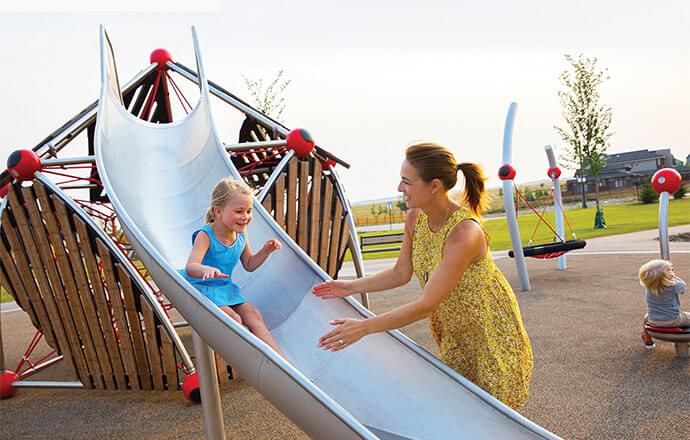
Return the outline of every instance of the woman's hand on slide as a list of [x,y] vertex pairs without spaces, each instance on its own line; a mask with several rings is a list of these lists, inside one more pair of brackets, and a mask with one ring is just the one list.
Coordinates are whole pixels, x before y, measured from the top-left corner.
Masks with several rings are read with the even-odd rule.
[[225,279],[229,278],[229,275],[222,273],[219,269],[212,267],[205,267],[202,274],[202,279],[205,280],[218,278],[219,279]]
[[312,293],[316,296],[322,299],[342,298],[351,295],[355,293],[351,281],[335,280],[330,280],[313,286]]
[[330,322],[331,325],[337,326],[335,329],[321,337],[318,343],[318,347],[334,352],[341,350],[353,344],[368,334],[366,320],[351,319],[335,319]]

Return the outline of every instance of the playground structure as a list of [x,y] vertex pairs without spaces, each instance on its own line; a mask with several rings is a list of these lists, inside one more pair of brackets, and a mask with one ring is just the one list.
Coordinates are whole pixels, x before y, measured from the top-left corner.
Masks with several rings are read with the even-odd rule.
[[[659,232],[660,254],[662,259],[671,261],[669,245],[668,222],[669,203],[670,195],[674,193],[680,188],[682,181],[680,174],[676,170],[669,168],[664,168],[657,171],[652,177],[652,187],[659,195]],[[683,358],[689,358],[690,338],[690,327],[656,327],[645,323],[644,328],[645,332],[653,338],[674,343],[675,350],[678,357]]]
[[[353,254],[358,275],[362,275],[360,254],[348,203],[333,164],[343,161],[315,145],[303,130],[290,131],[206,79],[195,33],[196,72],[172,60],[165,52],[121,90],[110,44],[104,29],[101,33],[101,98],[36,147],[13,156],[9,171],[14,179],[2,211],[3,256],[0,282],[17,300],[58,355],[68,360],[83,353],[87,366],[109,362],[128,362],[123,343],[142,321],[143,352],[152,366],[160,363],[153,354],[169,351],[174,335],[168,333],[167,314],[148,314],[147,307],[153,310],[175,308],[192,327],[207,437],[224,438],[217,384],[216,363],[207,343],[272,403],[309,434],[318,438],[558,438],[494,399],[396,331],[373,336],[337,354],[320,351],[315,342],[335,317],[370,317],[365,307],[352,299],[321,301],[310,295],[311,285],[337,275],[347,248]],[[289,364],[193,289],[177,272],[189,250],[190,231],[201,224],[211,185],[227,174],[246,180],[256,191],[255,218],[248,231],[254,242],[276,237],[286,245],[255,273],[233,273],[248,299],[260,309],[272,333],[294,364]],[[239,110],[245,117],[238,144],[226,145],[219,141],[210,110],[210,93]],[[181,120],[173,121],[168,91],[175,88],[168,72],[177,73],[199,85],[199,104]],[[65,167],[81,163],[89,169],[86,185],[74,185],[74,179],[54,185],[46,176],[52,166]],[[80,304],[90,328],[47,332],[69,320],[55,300],[71,307]],[[90,155],[80,158],[56,158],[62,147],[86,130]],[[107,377],[119,373],[114,370],[81,370],[86,387],[110,389]],[[75,299],[65,271],[74,271],[85,263],[83,286]],[[57,198],[71,206],[72,221],[58,212],[55,228],[49,226]],[[162,389],[180,388],[168,356]],[[132,376],[154,376],[123,367],[122,389],[134,388]],[[89,189],[90,199],[79,203],[63,193],[73,189]],[[125,287],[142,278],[152,295],[137,290],[128,297]],[[81,225],[76,219],[78,211],[89,213],[98,220]],[[114,259],[115,249],[122,255],[138,257],[134,264]],[[6,225],[21,225],[22,240],[11,239],[16,233]],[[80,338],[91,335],[96,356]],[[32,247],[30,237],[40,237],[42,228],[46,240]],[[71,247],[67,225],[78,233]],[[63,250],[70,265],[59,266]],[[185,354],[175,345],[176,361]],[[38,217],[30,201],[38,199]],[[27,209],[29,221],[22,223],[22,212]],[[135,268],[131,274],[122,269],[129,264]],[[9,180],[6,173],[0,181],[0,188]],[[121,309],[128,321],[117,320]],[[49,189],[43,197],[41,185]]]
[[[94,147],[98,100],[41,141],[33,150],[17,150],[8,159],[8,170],[0,174],[1,220],[0,284],[29,316],[37,330],[18,366],[12,371],[6,370],[0,333],[0,397],[9,397],[22,387],[90,388],[112,390],[184,390],[186,397],[198,390],[194,365],[174,328],[187,326],[185,322],[171,322],[170,313],[173,307],[133,253],[104,190],[95,164]],[[209,89],[243,116],[239,143],[227,146],[232,161],[256,192],[263,191],[264,207],[330,276],[336,276],[347,250],[357,256],[358,245],[351,246],[354,231],[348,205],[333,166],[348,164],[314,144],[306,160],[289,162],[286,141],[288,130],[217,85],[211,84]],[[133,116],[157,125],[173,122],[173,110],[188,112],[191,107],[171,73],[196,83],[196,73],[181,64],[165,65],[171,58],[165,49],[156,49],[151,55],[151,64],[117,92]],[[28,377],[63,360],[72,365],[78,381],[30,381]],[[234,377],[230,367],[216,355],[219,382],[226,383]],[[36,354],[36,346],[43,337],[52,350],[46,354]],[[63,156],[63,148],[76,146],[84,150],[76,156]],[[306,144],[292,141],[291,147],[299,151]],[[280,169],[269,183],[269,176],[279,165]],[[297,218],[309,218],[297,228]],[[174,93],[180,102],[169,99]]]
[[[558,270],[565,270],[567,265],[565,253],[571,250],[584,248],[587,242],[577,239],[571,227],[572,240],[565,240],[564,221],[568,221],[564,214],[559,178],[561,174],[553,147],[549,145],[545,146],[545,150],[549,164],[547,175],[552,181],[552,191],[541,214],[537,211],[521,193],[513,181],[516,175],[516,171],[512,165],[512,141],[514,122],[518,105],[511,102],[506,118],[503,139],[503,165],[499,168],[498,177],[502,180],[504,204],[512,248],[509,254],[515,261],[522,291],[530,291],[531,287],[525,257],[530,257],[546,259],[551,258],[558,258]],[[539,218],[534,233],[527,245],[523,247],[517,221],[518,205],[520,198]],[[553,242],[545,244],[532,245],[532,239],[536,233],[537,227],[543,222],[554,234]],[[546,207],[550,199],[554,199],[554,208],[556,223],[555,230],[544,218]]]

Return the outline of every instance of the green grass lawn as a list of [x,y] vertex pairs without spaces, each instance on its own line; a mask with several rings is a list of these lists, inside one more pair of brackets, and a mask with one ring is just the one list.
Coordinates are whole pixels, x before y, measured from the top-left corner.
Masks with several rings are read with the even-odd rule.
[[[604,236],[621,234],[658,228],[658,203],[645,204],[611,205],[603,208],[607,225],[607,229],[594,229],[595,207],[572,209],[565,213],[578,239],[585,239]],[[511,249],[511,243],[506,219],[490,219],[485,222],[485,227],[491,238],[491,246],[492,251]],[[690,199],[670,200],[669,215],[669,226],[690,224]],[[535,214],[518,216],[519,228],[523,246],[527,245],[539,219]],[[533,241],[533,245],[551,242],[553,238],[553,232],[542,222],[539,226]],[[398,255],[397,251],[364,254],[366,259],[373,259],[392,258]],[[554,213],[546,213],[545,218],[555,229]],[[566,222],[565,226],[566,239],[572,239],[572,235]],[[379,235],[391,232],[364,233],[363,235]],[[382,245],[381,247],[389,247],[392,245]]]
[[[566,212],[569,221],[579,239],[586,239],[596,237],[626,233],[658,228],[658,204],[644,204],[614,205],[603,207],[608,228],[604,229],[593,229],[595,211],[594,207],[583,209],[572,209]],[[511,246],[507,224],[505,219],[486,220],[485,227],[491,238],[491,250],[508,250]],[[690,224],[690,198],[689,199],[671,200],[669,212],[669,226]],[[538,218],[535,214],[529,215],[520,215],[518,219],[522,241],[525,246],[534,231]],[[542,223],[537,230],[533,245],[552,241],[553,235],[549,228]],[[371,259],[392,258],[398,255],[397,251],[365,254],[365,259]],[[12,297],[0,287],[0,302],[11,301]],[[546,219],[551,225],[555,225],[553,213],[546,213]],[[363,235],[377,235],[391,233],[387,231],[367,233]],[[566,223],[567,240],[572,238]],[[345,259],[351,260],[349,253]],[[389,247],[393,245],[382,245],[382,247]]]
[[0,288],[0,303],[8,302],[13,300],[13,299],[1,286]]

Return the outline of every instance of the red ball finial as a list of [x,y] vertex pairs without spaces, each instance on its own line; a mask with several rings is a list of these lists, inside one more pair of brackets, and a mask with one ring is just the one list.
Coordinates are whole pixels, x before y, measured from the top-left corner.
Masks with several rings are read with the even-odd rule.
[[561,173],[561,172],[560,168],[556,166],[557,167],[550,167],[547,172],[548,177],[549,177],[552,179],[556,179],[560,177]]
[[0,399],[8,398],[13,396],[17,393],[17,388],[12,385],[14,382],[19,380],[19,376],[15,373],[11,371],[5,371],[0,374]]
[[165,49],[160,48],[153,51],[150,56],[150,62],[158,65],[157,70],[166,70],[167,66],[166,64],[168,61],[172,61],[172,57],[170,53]]
[[682,183],[682,177],[677,170],[670,168],[664,168],[657,171],[652,177],[652,186],[655,191],[660,194],[663,192],[674,193],[679,189]]
[[513,180],[516,174],[516,172],[514,168],[513,168],[511,164],[504,164],[499,168],[498,175],[499,179],[504,180]]
[[195,371],[186,375],[183,380],[183,388],[182,386],[183,393],[186,399],[196,403],[201,403],[201,396],[200,392],[199,383],[198,373]]
[[20,181],[31,180],[36,172],[40,171],[42,167],[41,165],[41,161],[37,154],[31,150],[15,150],[9,157],[7,161],[7,168],[10,175],[15,179]]
[[315,145],[311,136],[307,130],[298,128],[289,132],[286,138],[287,146],[290,149],[294,151],[297,157],[302,159],[308,157]]

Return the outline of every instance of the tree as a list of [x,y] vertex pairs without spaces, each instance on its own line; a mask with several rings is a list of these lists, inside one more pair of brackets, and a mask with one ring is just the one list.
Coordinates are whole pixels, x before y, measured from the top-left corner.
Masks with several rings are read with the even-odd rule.
[[673,194],[673,198],[676,199],[680,199],[684,198],[686,193],[687,193],[687,188],[684,183],[681,183],[681,184],[678,190]]
[[644,183],[640,187],[639,192],[640,202],[643,204],[647,204],[656,202],[658,200],[659,196],[653,188],[649,179],[646,179]]
[[276,76],[264,90],[264,84],[262,79],[254,80],[242,75],[247,88],[255,102],[258,110],[278,121],[282,122],[280,119],[285,108],[285,98],[280,96],[291,82],[291,80],[282,78],[284,71],[280,69]]
[[396,206],[399,210],[403,212],[407,212],[409,208],[408,209],[407,203],[403,200],[405,199],[398,199],[396,202]]
[[381,207],[378,205],[374,205],[376,204],[370,206],[370,212],[375,218],[375,223],[378,224],[378,217],[381,213]]
[[597,69],[597,58],[588,58],[581,54],[576,59],[570,55],[565,55],[566,60],[570,63],[572,71],[566,70],[559,76],[564,89],[557,92],[563,109],[563,117],[565,121],[565,127],[553,126],[567,146],[561,158],[562,162],[571,169],[576,169],[582,188],[582,208],[586,207],[585,185],[587,174],[595,177],[597,215],[600,216],[599,189],[599,174],[606,165],[606,151],[608,147],[608,142],[613,133],[609,132],[612,118],[612,109],[599,103],[600,96],[597,88],[608,78],[604,72]]

